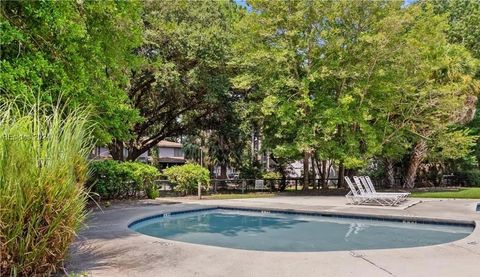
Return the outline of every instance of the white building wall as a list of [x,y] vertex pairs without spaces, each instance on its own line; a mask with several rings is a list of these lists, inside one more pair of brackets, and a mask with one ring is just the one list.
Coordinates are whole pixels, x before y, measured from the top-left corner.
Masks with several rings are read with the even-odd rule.
[[[214,166],[213,172],[216,177],[219,177],[221,173],[221,167],[216,165],[217,166]],[[227,168],[227,176],[229,176],[231,174],[235,174],[238,172],[234,169],[236,168],[228,167]]]
[[158,153],[159,153],[159,157],[174,157],[174,148],[168,148],[160,147]]
[[[288,177],[295,178],[299,178],[303,176],[303,160],[299,160],[294,162],[289,165],[290,173]],[[336,169],[333,165],[330,169],[329,179],[330,178],[336,178],[338,175]],[[315,171],[316,175],[315,178],[320,178],[317,167],[315,167]],[[312,165],[310,160],[309,163],[310,171],[312,166]],[[329,168],[329,164],[327,162],[327,169]]]
[[294,178],[298,178],[302,176],[303,168],[303,161],[296,161],[292,163],[288,166],[290,167],[291,171],[288,177]]
[[108,156],[110,155],[109,150],[108,148],[100,147],[99,146],[98,151],[99,151],[98,156]]
[[[158,151],[159,155],[159,157],[166,158],[164,157],[173,158],[184,158],[184,154],[181,150],[181,148],[165,147],[159,147]],[[100,147],[96,147],[92,153],[94,156],[101,157],[106,157],[110,156],[110,154],[108,148]],[[148,151],[143,152],[138,158],[138,160],[143,161],[147,161],[149,157]],[[125,158],[128,154],[127,148],[123,150]],[[177,156],[174,155],[177,154]]]

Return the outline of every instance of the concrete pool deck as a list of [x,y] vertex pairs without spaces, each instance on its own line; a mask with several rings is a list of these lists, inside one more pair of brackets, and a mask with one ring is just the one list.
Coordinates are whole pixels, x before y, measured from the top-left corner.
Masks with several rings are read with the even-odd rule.
[[[475,211],[478,200],[414,199],[404,207],[390,208],[346,205],[345,197],[326,196],[298,196],[292,197],[278,197],[226,200],[192,200],[177,198],[138,201],[130,204],[122,203],[92,213],[84,228],[71,248],[70,257],[66,265],[67,272],[79,272],[86,273],[90,276],[259,276],[336,276],[476,276],[480,276],[480,213]],[[325,212],[329,213],[356,214],[379,216],[401,216],[415,219],[426,218],[475,222],[477,226],[471,235],[461,240],[449,243],[431,246],[395,249],[320,252],[268,252],[243,250],[192,244],[151,237],[134,232],[127,227],[129,223],[144,217],[167,212],[219,206]]]

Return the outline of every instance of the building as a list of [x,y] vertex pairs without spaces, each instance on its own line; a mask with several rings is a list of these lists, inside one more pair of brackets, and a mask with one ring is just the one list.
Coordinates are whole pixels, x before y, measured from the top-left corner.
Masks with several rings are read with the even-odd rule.
[[[163,140],[157,144],[158,162],[161,168],[166,168],[171,166],[184,164],[186,162],[184,154],[181,143]],[[153,162],[155,158],[150,156],[151,161],[149,162]]]
[[[186,162],[183,151],[181,143],[165,140],[161,140],[157,145],[149,151],[142,153],[137,159],[137,161],[153,164],[158,164],[160,168],[166,168],[175,165],[180,165]],[[95,147],[91,155],[91,159],[111,159],[112,157],[109,152],[108,148],[102,147]],[[124,148],[124,156],[128,156],[128,150]]]

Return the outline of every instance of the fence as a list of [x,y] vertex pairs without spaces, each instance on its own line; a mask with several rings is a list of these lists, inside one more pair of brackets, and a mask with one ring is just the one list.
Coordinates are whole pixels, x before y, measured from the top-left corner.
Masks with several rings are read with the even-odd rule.
[[[251,191],[278,191],[289,190],[294,191],[301,190],[303,186],[303,178],[286,178],[284,179],[211,179],[210,181],[209,192],[213,193],[222,192],[239,192],[243,193]],[[175,185],[167,180],[157,180],[156,182],[161,192],[173,191]],[[321,179],[313,179],[310,184],[309,187],[313,189],[321,189]],[[327,181],[327,185],[337,187],[338,178],[329,178]]]
[[[290,191],[295,191],[303,189],[303,178],[287,178],[285,179],[211,179],[208,192],[212,193],[225,192],[239,192],[243,193],[255,191],[281,191],[285,190]],[[402,188],[403,181],[403,177],[395,177],[393,186],[386,186],[384,178],[372,178],[375,187],[383,189],[387,188],[398,189]],[[442,186],[462,185],[463,178],[451,175],[445,175],[441,183]],[[159,188],[160,192],[166,192],[173,191],[174,185],[167,180],[157,180],[156,182]],[[308,187],[311,189],[321,189],[322,179],[313,179]],[[338,178],[327,178],[327,186],[337,188]]]
[[[240,192],[244,193],[248,191],[277,191],[288,190],[295,191],[303,189],[303,178],[287,178],[285,179],[211,179],[210,181],[209,192]],[[372,178],[373,184],[378,188],[384,188],[398,189],[402,188],[403,182],[403,177],[395,177],[393,186],[387,186],[384,178]],[[465,181],[462,177],[450,175],[444,175],[440,186],[448,186],[461,185]],[[161,192],[162,191],[172,191],[175,185],[166,180],[157,180],[156,182]],[[322,181],[321,179],[313,179],[308,187],[320,190]],[[327,186],[337,188],[338,178],[327,178]]]
[[[438,180],[433,180],[420,177],[422,176],[417,176],[416,181],[415,188],[430,187],[446,187],[469,186],[468,180],[465,176],[449,174],[448,175],[444,175]],[[382,178],[372,178],[373,183],[376,188],[387,189],[402,189],[404,180],[403,176],[394,177],[394,181],[393,185],[387,185],[386,179]]]

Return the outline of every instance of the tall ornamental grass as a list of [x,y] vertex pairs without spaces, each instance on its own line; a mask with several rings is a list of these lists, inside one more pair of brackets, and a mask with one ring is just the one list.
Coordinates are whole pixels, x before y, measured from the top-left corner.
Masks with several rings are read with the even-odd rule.
[[87,113],[83,111],[67,112],[57,107],[40,108],[37,104],[31,110],[19,109],[12,105],[3,105],[0,110],[0,276],[20,276],[45,275],[57,271],[65,258],[68,248],[85,216],[86,194],[83,189],[87,173],[87,156],[91,148],[92,142]]

